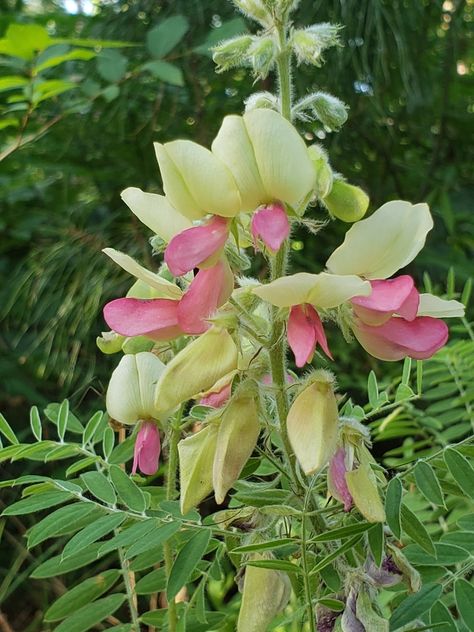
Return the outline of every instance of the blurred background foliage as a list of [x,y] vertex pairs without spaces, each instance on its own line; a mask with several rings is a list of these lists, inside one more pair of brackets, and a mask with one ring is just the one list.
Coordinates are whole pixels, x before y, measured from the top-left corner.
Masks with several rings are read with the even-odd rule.
[[[87,412],[102,405],[102,395],[116,357],[100,355],[94,340],[104,327],[100,307],[108,300],[123,295],[131,281],[100,252],[105,245],[123,249],[150,266],[149,233],[122,204],[119,191],[130,185],[161,193],[152,142],[184,137],[209,145],[225,114],[242,111],[244,99],[254,91],[273,88],[270,80],[256,82],[242,70],[216,75],[208,46],[253,27],[237,16],[230,3],[219,0],[176,0],[169,2],[142,0],[0,0],[0,235],[0,322],[0,407],[20,436],[27,433],[27,409],[69,396],[73,407]],[[296,24],[330,21],[344,25],[341,38],[344,46],[330,51],[322,69],[301,67],[295,76],[298,97],[316,88],[335,94],[350,106],[348,123],[335,135],[310,124],[303,130],[308,140],[319,140],[327,149],[334,168],[370,194],[372,210],[393,197],[430,203],[436,222],[425,249],[410,268],[420,287],[432,285],[436,292],[457,298],[473,273],[474,219],[472,201],[474,59],[473,46],[474,0],[302,0]],[[431,378],[426,404],[407,412],[406,426],[377,430],[376,445],[383,444],[388,467],[411,452],[462,438],[474,424],[472,390],[456,406],[439,393],[439,380]],[[366,401],[367,373],[373,368],[387,385],[401,367],[381,366],[355,345],[347,346],[338,332],[328,327],[339,381],[355,400]],[[293,236],[294,270],[319,271],[331,249],[341,240],[347,226],[335,221],[316,236],[299,231]],[[51,593],[60,594],[65,588],[58,579],[32,592],[30,607],[10,614],[18,630],[37,630]],[[0,601],[21,587],[34,560],[14,536],[6,533],[6,541],[18,554],[0,583]],[[472,342],[468,348],[453,345],[438,359],[453,375],[446,392],[452,393],[472,375]],[[466,338],[470,313],[465,324],[451,327],[453,337]],[[261,258],[251,272],[256,275],[264,271]],[[324,218],[322,209],[312,209],[313,218]],[[17,522],[19,535],[30,525]],[[430,416],[436,415],[439,425],[430,424]],[[436,372],[437,364],[430,364],[427,373]],[[457,434],[447,427],[457,422]]]

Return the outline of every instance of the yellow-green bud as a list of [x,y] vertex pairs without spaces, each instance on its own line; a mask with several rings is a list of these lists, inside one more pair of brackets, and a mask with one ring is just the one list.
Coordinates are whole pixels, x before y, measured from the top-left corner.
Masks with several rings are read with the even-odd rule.
[[255,76],[265,79],[276,60],[277,52],[276,44],[274,39],[271,35],[266,37],[256,37],[248,51],[247,55],[252,65]]
[[338,428],[338,410],[333,388],[333,379],[330,373],[321,371],[316,374],[315,378],[295,399],[288,414],[287,423],[288,437],[297,459],[306,476],[315,473],[326,465],[336,449]]
[[368,522],[385,522],[385,510],[377,488],[376,477],[368,461],[364,460],[360,464],[358,468],[351,471],[346,472],[345,477],[346,483],[355,505],[360,512]]
[[264,3],[260,0],[233,0],[235,5],[242,13],[258,22],[263,26],[269,26],[271,23],[271,16],[265,7]]
[[161,412],[166,412],[173,409],[181,403],[195,397],[198,393],[207,391],[221,378],[237,368],[238,356],[237,348],[231,336],[226,330],[217,327],[213,327],[189,344],[173,358],[166,368],[157,384],[155,399],[157,409]]
[[325,198],[329,193],[333,185],[333,173],[328,160],[326,152],[318,145],[313,145],[308,148],[308,152],[313,164],[316,173],[315,192],[318,198]]
[[125,340],[125,337],[113,331],[106,332],[102,332],[102,335],[96,338],[96,344],[102,353],[107,354],[113,354],[118,352],[122,349],[122,345]]
[[143,419],[158,419],[162,416],[155,406],[154,399],[155,385],[166,366],[153,354],[148,352],[142,352],[135,355],[129,354],[123,356],[118,365],[112,374],[107,391],[106,400],[107,411],[110,417],[124,424],[134,424]]
[[237,480],[244,466],[254,450],[260,431],[260,425],[258,415],[258,407],[255,394],[238,391],[228,404],[223,414],[219,429],[213,467],[213,485],[217,504],[223,503],[227,492]]
[[291,40],[292,47],[297,57],[298,63],[306,63],[318,66],[322,65],[322,59],[321,55],[324,50],[339,43],[338,33],[339,26],[327,23],[321,23],[312,25],[304,29],[294,30]]
[[222,72],[228,69],[236,66],[243,65],[246,58],[247,51],[252,43],[252,36],[248,35],[242,35],[226,40],[220,44],[212,48],[213,54],[213,60],[217,66],[217,72]]
[[144,336],[134,336],[136,337],[126,338],[123,343],[122,349],[125,354],[136,354],[140,352],[146,351],[150,351],[153,349],[155,342]]
[[180,507],[183,515],[199,504],[212,490],[212,469],[216,445],[218,429],[217,424],[210,424],[202,430],[182,440],[178,444],[180,475]]
[[[291,586],[287,576],[279,571],[248,566],[245,572],[242,600],[237,626],[237,632],[267,632],[273,619],[288,603],[291,592]],[[254,559],[262,559],[262,556],[255,556]]]
[[326,128],[330,130],[338,130],[346,121],[348,117],[346,105],[339,99],[325,92],[319,92],[314,94],[311,101],[311,105],[315,115],[324,126]]
[[369,202],[369,198],[365,192],[360,188],[349,184],[341,180],[335,180],[329,194],[323,200],[331,215],[345,222],[355,222],[363,218],[368,208]]

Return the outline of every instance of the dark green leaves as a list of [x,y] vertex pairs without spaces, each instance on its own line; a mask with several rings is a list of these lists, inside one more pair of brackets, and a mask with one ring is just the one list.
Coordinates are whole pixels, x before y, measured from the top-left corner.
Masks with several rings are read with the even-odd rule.
[[406,505],[402,505],[401,510],[401,522],[404,532],[414,541],[418,544],[428,553],[435,556],[436,552],[433,543],[425,527],[411,510]]
[[415,466],[414,473],[416,483],[419,490],[429,502],[439,506],[444,506],[444,500],[440,484],[436,476],[432,467],[427,463],[423,461],[419,461]]
[[168,600],[173,599],[179,591],[185,584],[198,563],[205,553],[209,543],[211,535],[211,531],[206,529],[198,532],[189,539],[180,551],[177,556],[171,571],[166,592]]
[[457,606],[459,612],[468,630],[474,630],[474,586],[466,580],[461,578],[456,581],[454,587],[454,593]]
[[71,495],[67,492],[59,491],[52,491],[39,494],[35,494],[27,497],[11,505],[4,510],[3,515],[21,515],[31,513],[57,505],[71,499]]
[[402,485],[398,477],[394,477],[390,481],[387,487],[385,503],[386,520],[389,527],[396,538],[400,540],[401,534],[401,515],[400,515],[402,495],[403,490]]
[[451,474],[459,486],[469,497],[474,499],[474,470],[468,460],[458,451],[453,448],[447,448],[444,452],[444,460]]
[[442,594],[442,585],[431,583],[422,587],[420,591],[407,597],[394,611],[390,620],[390,630],[395,631],[415,620],[426,612],[435,604]]
[[125,514],[121,513],[114,513],[116,514],[106,515],[90,524],[73,536],[73,537],[66,545],[63,551],[63,559],[74,555],[102,537],[108,534],[119,526],[125,520]]
[[109,472],[112,481],[114,485],[120,500],[124,505],[133,511],[140,513],[144,512],[146,507],[145,497],[140,489],[121,468],[115,465],[112,465]]
[[81,475],[81,477],[88,490],[97,498],[105,503],[113,505],[116,501],[116,495],[113,486],[103,474],[97,471],[87,472]]
[[126,552],[126,558],[129,559],[135,556],[155,548],[161,545],[178,532],[181,527],[181,523],[179,521],[175,521],[166,524],[148,533],[146,537],[136,541]]
[[122,604],[125,599],[125,595],[119,594],[114,594],[107,597],[85,605],[72,615],[65,619],[55,630],[55,632],[85,632],[89,630],[98,623],[114,613]]
[[13,430],[1,412],[0,415],[0,433],[4,435],[7,440],[12,444],[18,444],[19,442]]
[[154,58],[161,58],[167,55],[179,42],[188,30],[189,26],[188,21],[183,15],[176,15],[162,21],[155,27],[148,32],[146,41],[148,50]]

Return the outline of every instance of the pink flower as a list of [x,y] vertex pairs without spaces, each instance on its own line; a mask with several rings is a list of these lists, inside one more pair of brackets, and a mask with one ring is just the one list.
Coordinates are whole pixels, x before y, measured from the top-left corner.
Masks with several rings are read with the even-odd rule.
[[232,272],[226,259],[222,258],[214,267],[199,270],[183,297],[179,302],[177,313],[178,322],[183,331],[189,334],[200,334],[205,332],[211,325],[205,320],[228,300],[233,290],[234,280]]
[[329,493],[335,498],[344,504],[344,511],[349,512],[353,504],[353,499],[349,491],[345,476],[347,471],[346,462],[345,464],[346,454],[345,449],[342,447],[336,451],[329,464],[328,473],[328,485]]
[[312,305],[306,304],[296,305],[291,307],[288,323],[288,343],[295,356],[295,362],[297,367],[302,367],[308,362],[310,362],[314,354],[317,344],[320,345],[324,352],[329,358],[333,359],[329,350],[326,337],[321,320],[315,308]]
[[205,320],[227,301],[233,291],[233,274],[226,259],[221,259],[217,264],[210,268],[199,270],[188,289],[180,300],[123,298],[114,300],[107,304],[104,309],[104,318],[111,329],[122,335],[130,337],[143,335],[155,340],[170,340],[184,334],[202,334],[211,326]]
[[257,249],[257,239],[260,238],[268,250],[273,253],[276,253],[290,233],[290,227],[287,215],[282,204],[276,203],[267,206],[258,210],[253,214],[251,224],[251,230],[254,242],[255,249]]
[[214,216],[207,223],[184,230],[171,239],[165,251],[164,258],[169,269],[174,276],[181,276],[197,267],[204,267],[215,262],[214,256],[219,256],[226,242],[228,235],[229,221],[219,216]]
[[120,298],[107,303],[104,308],[104,319],[112,330],[122,335],[130,337],[144,335],[155,340],[167,340],[175,338],[183,333],[178,322],[178,309],[179,301],[168,299],[152,299]]
[[158,469],[161,446],[159,431],[157,426],[154,422],[148,421],[142,422],[136,438],[134,452],[134,457],[132,470],[132,474],[136,474],[137,468],[144,474],[149,475],[155,474]]
[[408,357],[415,359],[428,359],[437,351],[446,344],[448,337],[448,327],[442,320],[426,316],[420,316],[411,321],[398,317],[393,317],[380,326],[371,326],[364,323],[360,320],[356,320],[353,326],[354,335],[365,350],[376,358],[387,361],[396,361]]
[[392,279],[386,280],[377,280],[371,281],[372,293],[368,296],[355,297],[351,299],[354,311],[361,321],[368,325],[380,325],[389,320],[392,315],[396,314],[402,317],[406,320],[411,321],[416,318],[420,300],[418,291],[415,289],[413,278],[405,274]]

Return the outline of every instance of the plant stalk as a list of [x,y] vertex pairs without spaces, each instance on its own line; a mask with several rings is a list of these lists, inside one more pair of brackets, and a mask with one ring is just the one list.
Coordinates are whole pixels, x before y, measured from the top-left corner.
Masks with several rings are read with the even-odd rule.
[[[178,449],[177,447],[180,435],[180,422],[182,414],[182,407],[177,416],[173,421],[170,427],[169,440],[169,448],[167,469],[166,482],[166,500],[173,500],[176,493],[176,478],[178,459]],[[177,628],[178,620],[176,608],[176,603],[173,597],[167,604],[168,626],[169,632],[176,632]],[[169,540],[163,545],[165,569],[167,580],[169,579],[174,560],[173,548]]]

